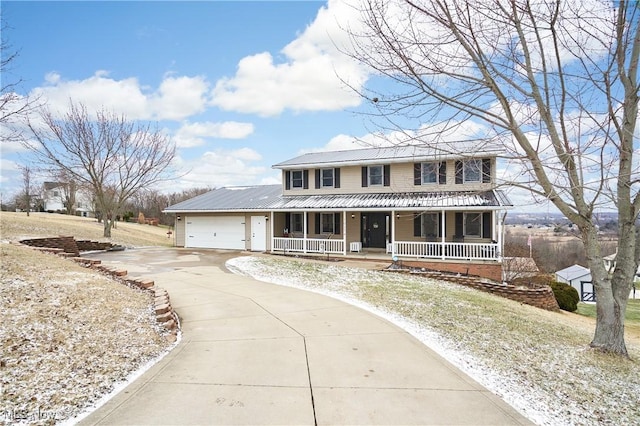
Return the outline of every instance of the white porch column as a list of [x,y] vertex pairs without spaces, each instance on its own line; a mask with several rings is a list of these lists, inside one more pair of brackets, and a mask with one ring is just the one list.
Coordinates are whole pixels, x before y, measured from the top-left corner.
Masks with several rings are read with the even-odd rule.
[[441,259],[445,261],[445,250],[446,234],[445,236],[446,228],[446,212],[445,210],[441,210],[441,221],[440,225],[441,229],[440,234],[441,232]]
[[274,253],[274,217],[275,213],[271,210],[269,219],[270,221],[270,249],[271,253]]
[[395,241],[396,229],[397,224],[396,221],[396,212],[392,210],[391,213],[392,218],[391,225],[391,239],[392,249],[391,251],[392,257],[395,257],[396,253]]
[[497,223],[497,249],[498,251],[497,256],[497,260],[501,262],[503,257],[503,223],[506,216],[506,212],[500,218],[500,211],[495,211],[494,216]]
[[303,215],[303,252],[307,254],[307,234],[308,224],[307,226],[308,218],[308,212],[304,210]]
[[343,223],[342,227],[343,237],[343,256],[346,256],[347,252],[347,210],[343,211]]

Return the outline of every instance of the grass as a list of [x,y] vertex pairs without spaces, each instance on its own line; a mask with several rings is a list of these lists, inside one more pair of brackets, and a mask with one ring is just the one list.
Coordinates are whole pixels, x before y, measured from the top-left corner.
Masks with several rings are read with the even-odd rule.
[[174,240],[167,237],[167,228],[136,223],[118,222],[116,226],[112,231],[112,238],[103,238],[103,224],[94,219],[51,213],[31,213],[28,217],[25,213],[5,212],[0,212],[0,240],[18,240],[33,237],[42,237],[63,235],[68,236],[73,236],[77,239],[86,239],[111,242],[127,246],[171,246]]
[[[3,320],[0,330],[0,424],[12,424],[13,416],[20,415],[30,419],[42,410],[51,418],[62,420],[72,417],[88,407],[143,365],[164,353],[172,344],[164,337],[167,332],[156,323],[152,294],[137,290],[57,256],[43,253],[24,246],[9,244],[7,240],[64,234],[83,239],[100,239],[102,225],[91,219],[43,213],[29,215],[3,212],[0,216],[0,310]],[[158,230],[151,226],[128,224],[118,228],[112,241],[127,245],[142,244],[147,245],[164,243]],[[54,424],[53,420],[42,420],[28,424]]]
[[637,338],[627,340],[631,360],[587,350],[593,331],[594,320],[566,312],[550,312],[457,285],[425,278],[316,263],[288,259],[250,257],[244,270],[241,262],[238,267],[258,279],[313,290],[355,301],[388,318],[393,318],[424,337],[423,341],[523,412],[536,423],[547,425],[566,425],[635,424],[640,417],[640,406],[621,399],[624,394],[629,398],[640,393],[640,349]]
[[[640,299],[629,299],[625,315],[625,325],[634,325],[640,327]],[[592,303],[586,303],[580,302],[578,305],[577,313],[581,315],[593,318],[596,318],[596,305]]]

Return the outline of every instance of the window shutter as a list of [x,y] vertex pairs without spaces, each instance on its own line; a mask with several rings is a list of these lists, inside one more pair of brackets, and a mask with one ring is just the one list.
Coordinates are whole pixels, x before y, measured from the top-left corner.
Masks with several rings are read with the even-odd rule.
[[490,183],[491,181],[491,159],[483,159],[482,162],[482,182],[485,183]]
[[321,170],[319,169],[315,169],[315,189],[319,189],[321,185],[320,184],[321,174]]
[[340,188],[340,168],[335,168],[334,171],[334,188]]
[[290,171],[285,171],[285,189],[288,190],[290,189],[291,181],[290,175]]
[[414,185],[421,185],[421,170],[422,164],[420,163],[414,163]]
[[440,163],[439,168],[439,184],[443,184],[442,185],[446,184],[446,161],[445,163],[444,161]]
[[362,187],[367,187],[368,185],[368,167],[364,166],[362,168]]
[[334,233],[336,234],[340,234],[340,225],[341,213],[335,213],[334,216]]
[[303,170],[303,189],[308,189],[309,187],[309,171],[307,170]]
[[422,219],[422,215],[420,214],[416,214],[414,218],[414,236],[417,237],[421,237],[422,233],[422,223],[421,225]]
[[315,234],[320,234],[321,226],[320,217],[320,213],[316,213],[315,216]]
[[292,231],[291,228],[291,213],[287,212],[286,214],[285,212],[285,229],[287,229],[289,233]]
[[390,186],[390,165],[384,165],[383,168],[383,176],[384,186]]
[[464,217],[462,212],[456,212],[455,215],[455,236],[463,236],[464,234]]
[[[438,213],[438,228],[437,235],[440,239],[442,236],[442,223],[443,217],[442,213]],[[446,236],[446,228],[445,226],[444,233]]]
[[455,164],[455,184],[462,184],[463,182],[463,165],[462,161],[456,161]]
[[484,212],[482,215],[482,237],[485,238],[492,238],[492,232],[491,234],[492,227],[491,212]]

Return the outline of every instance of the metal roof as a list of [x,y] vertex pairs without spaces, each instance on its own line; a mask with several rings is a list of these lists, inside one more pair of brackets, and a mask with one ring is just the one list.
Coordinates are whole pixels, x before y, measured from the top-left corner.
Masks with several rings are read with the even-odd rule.
[[578,278],[584,277],[591,274],[589,269],[577,264],[571,266],[556,272],[556,276],[560,278],[564,279],[568,282]]
[[307,153],[271,166],[278,169],[289,169],[297,167],[320,167],[390,163],[413,161],[431,161],[470,157],[495,157],[504,152],[504,148],[494,144],[482,143],[460,142],[456,143],[445,143],[430,145],[414,145],[335,151],[317,152]]
[[260,186],[228,187],[213,190],[177,204],[168,207],[163,211],[168,212],[207,211],[250,210],[263,210],[267,209],[281,198],[282,192],[282,185],[258,185]]
[[283,196],[281,185],[268,185],[266,186],[240,187],[221,188],[169,207],[163,211],[171,213],[188,212],[254,211],[276,210],[281,211],[319,209],[324,210],[387,209],[454,209],[479,207],[493,209],[498,209],[512,206],[506,195],[500,189],[480,192],[462,191],[387,193],[372,193]]

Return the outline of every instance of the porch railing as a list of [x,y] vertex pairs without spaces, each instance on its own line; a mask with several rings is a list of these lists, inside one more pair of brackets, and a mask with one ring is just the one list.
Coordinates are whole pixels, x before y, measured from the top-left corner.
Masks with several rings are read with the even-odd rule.
[[320,253],[345,254],[345,242],[341,239],[322,239],[310,238],[305,240],[304,238],[295,238],[273,237],[273,251],[295,252],[310,253]]
[[437,259],[453,259],[476,260],[496,260],[500,257],[498,243],[481,243],[427,242],[409,242],[395,241],[392,252],[395,256],[402,257],[428,258]]

